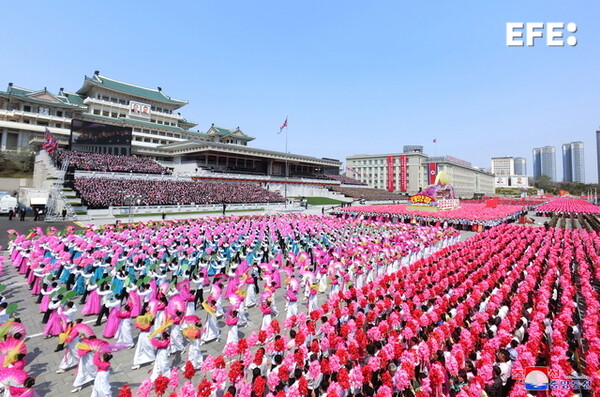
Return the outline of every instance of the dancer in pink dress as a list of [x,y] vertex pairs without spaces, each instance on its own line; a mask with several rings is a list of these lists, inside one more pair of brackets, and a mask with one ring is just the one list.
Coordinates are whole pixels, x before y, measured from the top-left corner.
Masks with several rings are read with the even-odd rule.
[[113,338],[116,334],[119,327],[120,319],[118,315],[120,308],[120,300],[112,296],[105,304],[109,309],[110,311],[107,322],[103,331],[103,338]]
[[96,315],[100,313],[101,307],[101,299],[98,293],[98,286],[92,283],[87,285],[87,289],[89,293],[87,300],[84,307],[81,312],[84,315]]

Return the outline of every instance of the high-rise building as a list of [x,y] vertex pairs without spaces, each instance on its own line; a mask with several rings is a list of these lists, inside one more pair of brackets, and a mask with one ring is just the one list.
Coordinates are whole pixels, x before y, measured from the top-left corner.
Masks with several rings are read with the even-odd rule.
[[576,182],[585,183],[585,174],[584,151],[584,143],[580,141],[575,142],[571,142],[572,171],[572,181]]
[[571,144],[562,144],[562,152],[563,174],[563,182],[572,182],[573,180],[572,153],[571,148]]
[[538,179],[541,175],[541,149],[539,148],[534,148],[532,152],[533,158],[533,175],[534,179]]
[[568,182],[578,182],[583,183],[585,179],[584,166],[584,146],[583,142],[578,141],[562,145],[563,163],[563,181]]
[[541,148],[534,148],[533,151],[534,173],[534,178],[538,179],[543,175],[549,177],[551,181],[556,181],[556,151],[555,147],[550,146],[546,146]]
[[491,160],[491,172],[496,176],[508,176],[515,175],[514,158],[506,156],[504,157],[493,157]]
[[527,175],[526,159],[522,157],[515,157],[514,160],[514,174],[517,175]]

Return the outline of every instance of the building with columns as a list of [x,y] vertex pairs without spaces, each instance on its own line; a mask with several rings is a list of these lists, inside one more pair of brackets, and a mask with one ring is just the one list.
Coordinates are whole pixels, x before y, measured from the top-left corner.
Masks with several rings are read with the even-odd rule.
[[[155,89],[143,87],[109,78],[96,71],[91,77],[85,76],[81,88],[75,91],[68,91],[62,88],[55,95],[46,90],[33,90],[18,88],[10,82],[6,91],[0,91],[0,114],[1,150],[37,150],[44,143],[44,132],[47,127],[57,140],[60,146],[108,154],[131,154],[154,158],[166,166],[184,172],[197,172],[203,169],[210,171],[296,177],[317,177],[327,174],[339,174],[341,162],[335,159],[320,158],[259,149],[248,146],[255,138],[246,134],[238,127],[230,129],[212,125],[205,131],[196,130],[197,124],[181,115],[180,110],[189,102],[168,96],[160,86]],[[80,125],[122,127],[131,133],[130,147],[124,148],[117,145],[77,145],[75,140],[71,141],[71,129]]]
[[450,177],[457,195],[464,198],[472,198],[475,193],[494,194],[494,178],[492,174],[475,167],[468,162],[449,156],[430,157],[423,153],[423,147],[419,145],[405,145],[402,153],[397,153],[381,155],[371,155],[363,154],[346,157],[346,175],[359,180],[371,187],[396,192],[410,194],[416,194],[425,187],[434,183],[438,172],[445,171]]

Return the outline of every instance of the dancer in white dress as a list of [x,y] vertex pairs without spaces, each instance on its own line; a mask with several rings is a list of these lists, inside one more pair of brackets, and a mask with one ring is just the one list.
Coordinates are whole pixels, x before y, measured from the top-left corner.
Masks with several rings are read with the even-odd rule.
[[112,392],[111,387],[109,380],[110,363],[110,359],[112,359],[112,355],[109,353],[101,353],[99,352],[94,355],[93,362],[97,369],[97,374],[95,378],[92,392],[91,397],[105,397],[112,396]]
[[120,320],[119,326],[117,332],[115,336],[117,340],[116,343],[131,348],[135,345],[132,335],[131,330],[131,322],[130,318],[131,312],[129,305],[125,305],[122,309],[120,309],[117,315]]
[[155,361],[155,350],[150,341],[149,337],[152,326],[152,321],[146,320],[152,315],[146,315],[144,316],[139,316],[136,322],[136,328],[140,329],[140,333],[139,333],[134,356],[132,369],[139,369],[141,365]]
[[164,332],[156,338],[152,338],[151,341],[152,345],[156,348],[156,358],[154,364],[153,370],[150,378],[154,381],[158,376],[167,376],[168,378],[171,368],[168,356],[168,349],[170,342],[170,336],[168,332]]

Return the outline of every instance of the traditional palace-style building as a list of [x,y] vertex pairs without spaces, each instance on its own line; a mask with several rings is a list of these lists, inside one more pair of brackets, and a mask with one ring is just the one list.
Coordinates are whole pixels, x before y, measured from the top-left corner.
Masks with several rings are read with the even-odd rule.
[[90,77],[86,76],[81,88],[74,93],[61,88],[56,95],[46,90],[32,90],[20,88],[9,82],[7,91],[0,91],[0,150],[10,150],[37,149],[44,141],[44,134],[46,127],[52,132],[61,147],[68,147],[71,134],[72,119],[115,126],[130,127],[132,132],[131,154],[151,157],[161,161],[166,165],[188,171],[203,169],[219,172],[229,172],[285,176],[285,163],[289,166],[288,176],[317,176],[321,174],[338,174],[341,162],[337,160],[298,155],[259,149],[247,146],[254,138],[246,134],[239,128],[229,129],[211,125],[205,133],[194,129],[198,124],[188,120],[178,111],[189,102],[170,97],[164,93],[161,87],[151,89],[119,81],[103,76],[97,71]]

